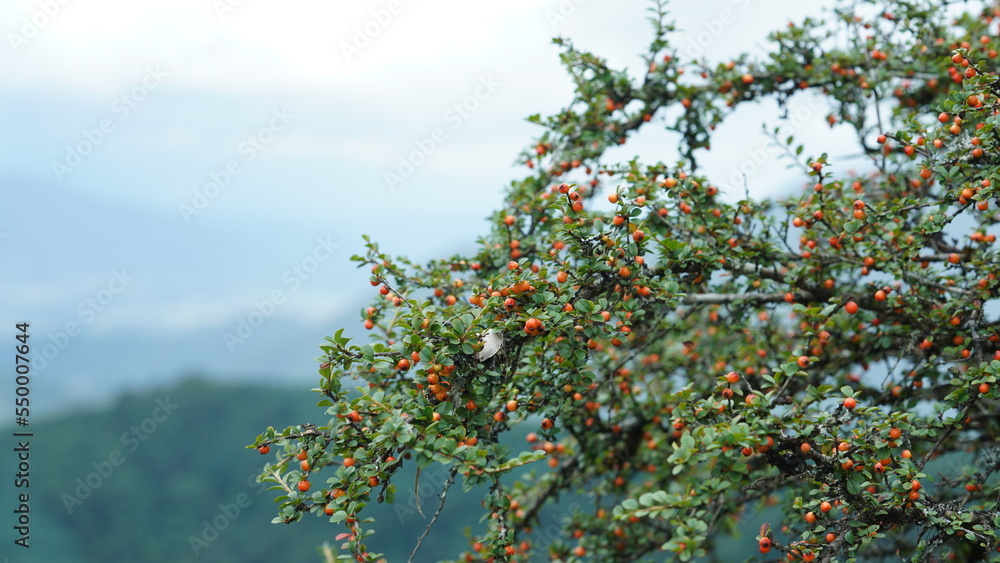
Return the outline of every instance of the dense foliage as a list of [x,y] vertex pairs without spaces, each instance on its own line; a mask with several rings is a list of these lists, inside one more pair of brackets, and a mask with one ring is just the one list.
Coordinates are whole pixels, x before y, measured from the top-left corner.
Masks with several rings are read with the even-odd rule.
[[[822,20],[807,19],[770,34],[770,54],[714,64],[688,58],[671,41],[673,27],[659,2],[652,7],[654,36],[638,77],[558,39],[577,93],[556,116],[530,118],[546,129],[521,157],[530,173],[512,184],[475,256],[457,256],[421,265],[383,254],[372,241],[360,257],[380,293],[361,315],[375,342],[359,346],[338,333],[322,347],[319,388],[328,417],[320,424],[265,431],[252,446],[277,454],[262,475],[280,490],[278,521],[295,521],[311,511],[342,527],[343,559],[377,560],[380,542],[390,541],[366,515],[366,506],[414,486],[394,478],[401,465],[444,466],[449,475],[437,500],[422,508],[432,525],[451,485],[488,484],[482,512],[489,530],[473,534],[458,561],[633,561],[717,556],[718,545],[749,510],[776,505],[782,515],[745,541],[745,555],[807,561],[896,560],[999,560],[1000,322],[997,317],[998,138],[1000,9],[974,2],[870,0],[844,3]],[[696,158],[709,148],[714,128],[739,105],[770,98],[785,108],[799,96],[823,96],[830,127],[851,128],[868,163],[855,173],[823,154],[811,154],[790,138],[779,138],[806,189],[782,201],[755,201],[720,192],[700,171]],[[605,150],[625,143],[643,127],[663,127],[677,135],[680,162],[603,162]],[[567,513],[555,538],[539,512],[568,492],[584,492],[593,504]],[[508,444],[503,435],[515,426],[531,428],[526,443]],[[936,474],[924,473],[930,459],[955,459]],[[344,388],[363,380],[359,396]]]

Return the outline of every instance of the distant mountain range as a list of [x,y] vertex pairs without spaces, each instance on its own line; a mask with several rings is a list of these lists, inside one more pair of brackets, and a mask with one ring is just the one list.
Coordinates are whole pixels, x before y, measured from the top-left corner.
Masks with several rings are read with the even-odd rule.
[[[34,412],[48,417],[70,408],[107,402],[123,391],[147,389],[175,382],[180,375],[197,371],[225,379],[267,381],[265,374],[287,373],[288,382],[312,384],[322,338],[344,327],[349,335],[363,336],[358,313],[372,296],[367,272],[348,260],[364,250],[359,229],[334,217],[321,230],[302,224],[293,229],[277,220],[264,226],[229,216],[223,202],[187,225],[173,209],[166,210],[135,201],[109,201],[98,195],[48,179],[13,175],[0,169],[0,184],[9,195],[0,209],[0,334],[13,334],[14,322],[31,322]],[[387,250],[414,241],[404,222],[392,221],[397,237],[386,246]],[[439,248],[421,247],[409,256],[419,261],[433,254],[447,254]],[[470,231],[479,220],[466,217],[463,224]],[[243,330],[238,339],[224,338]],[[280,303],[271,302],[278,291]]]

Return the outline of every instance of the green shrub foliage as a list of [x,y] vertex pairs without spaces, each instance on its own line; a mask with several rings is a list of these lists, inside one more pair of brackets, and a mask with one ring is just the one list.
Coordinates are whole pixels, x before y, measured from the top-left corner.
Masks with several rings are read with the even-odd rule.
[[[938,560],[998,560],[1000,322],[997,317],[997,214],[1000,161],[998,56],[1000,9],[974,2],[870,0],[844,3],[821,18],[797,22],[770,34],[767,56],[745,54],[718,65],[686,56],[663,5],[651,6],[652,40],[637,71],[610,68],[605,60],[560,39],[562,61],[575,85],[574,99],[554,116],[528,118],[544,130],[519,158],[528,175],[511,183],[475,253],[419,264],[382,253],[373,241],[356,261],[370,271],[376,297],[361,313],[372,342],[358,345],[338,332],[322,346],[319,387],[326,414],[318,424],[265,431],[252,446],[273,448],[262,476],[278,489],[279,523],[315,513],[341,528],[336,547],[345,560],[378,561],[378,542],[394,540],[365,514],[365,507],[414,488],[393,478],[404,464],[446,471],[445,487],[420,508],[430,524],[450,491],[484,485],[482,524],[471,527],[468,550],[453,557],[464,561],[620,561],[716,558],[724,543],[739,542],[741,557],[814,561]],[[744,185],[721,187],[706,179],[697,162],[710,148],[714,129],[740,105],[775,101],[791,120],[806,101],[814,117],[856,135],[855,157],[850,166],[804,148],[780,127],[769,131],[767,158],[783,158],[806,187],[783,200],[751,200]],[[648,126],[677,141],[676,162],[609,162],[605,154]],[[583,494],[589,503],[562,512],[560,536],[539,538],[539,516],[568,494]]]

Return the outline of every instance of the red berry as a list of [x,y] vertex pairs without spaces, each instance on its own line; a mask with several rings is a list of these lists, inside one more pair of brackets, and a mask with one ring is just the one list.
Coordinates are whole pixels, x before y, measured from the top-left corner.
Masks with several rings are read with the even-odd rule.
[[768,553],[771,549],[772,542],[768,537],[764,537],[759,540],[759,551],[762,553]]

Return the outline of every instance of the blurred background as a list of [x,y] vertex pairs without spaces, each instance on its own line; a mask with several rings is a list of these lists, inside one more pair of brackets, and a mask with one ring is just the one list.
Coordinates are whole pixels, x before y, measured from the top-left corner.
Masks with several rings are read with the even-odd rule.
[[[307,384],[314,380],[316,345],[338,326],[359,327],[358,312],[373,291],[348,258],[362,250],[361,234],[368,233],[387,250],[419,260],[468,249],[486,228],[485,217],[499,206],[506,183],[527,172],[514,158],[542,130],[523,119],[532,113],[552,114],[571,100],[572,85],[560,66],[553,36],[564,36],[621,68],[643,72],[640,56],[651,36],[646,1],[514,1],[473,7],[463,2],[295,2],[279,6],[245,0],[182,0],[168,3],[33,1],[8,0],[0,13],[3,28],[0,159],[0,251],[3,321],[30,321],[34,335],[37,414],[47,414],[106,400],[122,390],[163,385],[192,370],[230,379]],[[671,5],[680,53],[723,60],[745,49],[758,56],[767,32],[819,9],[801,2],[782,2],[782,10],[735,1]],[[722,183],[767,139],[760,134],[761,110],[748,107],[718,132],[704,167]],[[786,174],[787,161],[772,157],[747,182],[761,196],[796,186],[802,177]],[[670,136],[652,131],[619,150],[626,159],[640,153],[669,163],[677,159]],[[224,338],[261,308],[267,319],[240,343]],[[828,134],[822,109],[809,112],[799,134]],[[285,299],[270,310],[265,302],[276,289]]]
[[[515,157],[542,130],[523,119],[532,113],[551,114],[571,101],[572,84],[561,68],[552,37],[561,36],[639,76],[646,67],[639,57],[651,36],[648,1],[514,0],[498,3],[379,1],[348,3],[301,0],[279,4],[248,0],[176,0],[169,2],[5,0],[0,7],[0,284],[0,332],[13,347],[16,323],[30,322],[33,459],[32,549],[16,548],[6,519],[1,554],[15,561],[147,560],[164,552],[169,560],[264,561],[281,556],[273,541],[315,556],[315,546],[335,533],[323,521],[313,534],[271,524],[273,495],[246,481],[262,458],[241,449],[265,428],[322,419],[309,390],[317,380],[315,357],[323,337],[345,326],[349,335],[363,336],[358,312],[374,294],[366,275],[349,262],[367,233],[387,251],[420,260],[471,250],[509,182],[527,172]],[[829,107],[803,95],[793,100],[791,121],[782,122],[770,101],[742,108],[719,129],[701,164],[732,200],[744,197],[744,184],[755,197],[775,196],[800,186],[805,177],[768,148],[760,125],[779,126],[844,163],[852,133],[825,124]],[[767,32],[821,12],[828,2],[721,0],[668,6],[680,30],[673,38],[681,57],[724,61],[743,51],[761,58]],[[658,115],[649,129],[608,158],[677,161],[676,138],[657,129]],[[212,552],[188,544],[240,494],[250,494],[253,516],[227,517]],[[13,353],[6,355],[3,382],[3,428],[13,423]],[[3,482],[16,469],[4,431]],[[2,488],[5,518],[9,520],[15,491]],[[422,517],[398,518],[419,533]],[[460,527],[442,533],[462,545]]]

